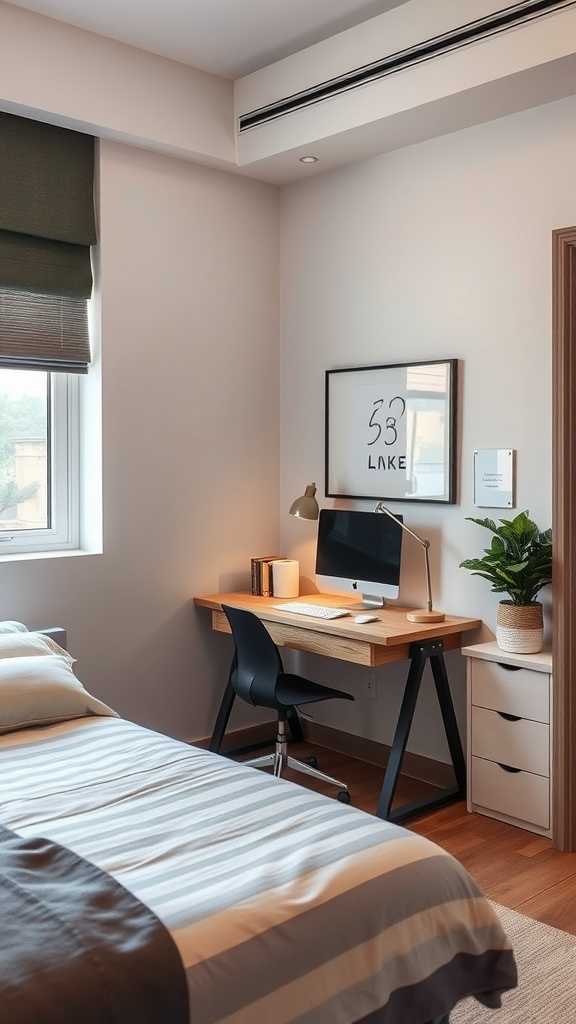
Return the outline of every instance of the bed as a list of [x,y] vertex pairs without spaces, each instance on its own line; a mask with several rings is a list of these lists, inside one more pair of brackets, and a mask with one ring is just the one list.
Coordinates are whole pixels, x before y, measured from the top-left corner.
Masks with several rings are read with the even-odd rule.
[[423,1024],[443,1020],[461,998],[473,994],[488,1007],[498,1007],[501,993],[517,983],[513,954],[492,908],[457,861],[426,839],[300,787],[116,718],[91,716],[44,727],[20,729],[0,736],[0,823],[24,838],[41,836],[60,844],[112,877],[159,918],[175,941],[186,975],[192,1024],[357,1024]]

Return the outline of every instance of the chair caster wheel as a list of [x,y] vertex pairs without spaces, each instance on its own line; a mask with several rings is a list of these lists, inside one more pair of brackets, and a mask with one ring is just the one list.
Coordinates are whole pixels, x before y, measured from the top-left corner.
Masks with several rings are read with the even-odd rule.
[[308,765],[313,768],[318,768],[318,760],[316,756],[312,755],[308,757],[307,756],[305,760]]
[[348,790],[340,790],[337,796],[338,801],[345,804],[351,804],[351,798],[350,794]]

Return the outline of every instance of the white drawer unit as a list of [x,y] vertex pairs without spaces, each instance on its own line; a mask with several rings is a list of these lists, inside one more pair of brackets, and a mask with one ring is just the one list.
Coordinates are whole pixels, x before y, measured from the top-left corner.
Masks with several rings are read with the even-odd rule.
[[552,663],[551,654],[546,652],[536,655],[516,655],[501,651],[494,642],[465,648],[461,651],[468,659],[467,681],[468,703],[468,811],[486,814],[543,835],[551,835],[552,780]]

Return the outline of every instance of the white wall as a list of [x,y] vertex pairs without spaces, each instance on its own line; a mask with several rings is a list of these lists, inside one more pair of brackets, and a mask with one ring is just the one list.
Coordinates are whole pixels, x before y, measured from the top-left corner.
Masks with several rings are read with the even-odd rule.
[[[481,617],[493,629],[497,600],[483,580],[470,578],[457,564],[481,550],[484,532],[464,519],[484,512],[473,509],[473,447],[512,447],[518,450],[518,508],[528,508],[543,528],[551,520],[551,230],[575,222],[576,101],[572,98],[365,162],[284,190],[282,203],[281,310],[281,512],[309,480],[323,481],[323,373],[329,367],[445,357],[462,359],[460,501],[453,507],[397,505],[409,524],[431,537],[436,604],[447,611]],[[318,720],[389,743],[400,694],[400,671],[379,669],[376,702],[367,697],[367,671],[316,659],[306,667],[319,678],[350,689],[360,697],[355,706],[324,705],[313,713]],[[411,750],[448,760],[428,679],[426,698],[418,712]],[[301,560],[306,574],[312,575],[315,532],[310,525],[281,517],[285,550]],[[405,541],[401,596],[406,604],[423,603],[421,549]],[[460,655],[449,656],[460,717],[464,708],[464,678]]]
[[4,563],[0,568],[0,617],[19,618],[31,625],[61,624],[69,628],[71,650],[79,657],[78,673],[90,688],[126,716],[181,737],[208,735],[226,677],[231,641],[209,633],[209,621],[190,604],[194,594],[248,583],[249,558],[257,550],[277,548],[278,498],[278,199],[275,190],[262,184],[106,141],[101,146],[100,246],[103,350],[104,555]]
[[88,131],[98,136],[126,140],[149,148],[172,152],[188,159],[233,167],[236,162],[232,83],[219,77],[0,1],[0,109]]

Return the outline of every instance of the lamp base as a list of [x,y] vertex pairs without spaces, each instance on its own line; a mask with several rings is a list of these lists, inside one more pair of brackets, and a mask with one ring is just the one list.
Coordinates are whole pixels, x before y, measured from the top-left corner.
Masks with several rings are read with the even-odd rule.
[[445,613],[437,611],[430,611],[422,609],[424,610],[415,610],[407,613],[407,619],[412,622],[419,623],[430,623],[441,622],[445,620]]

